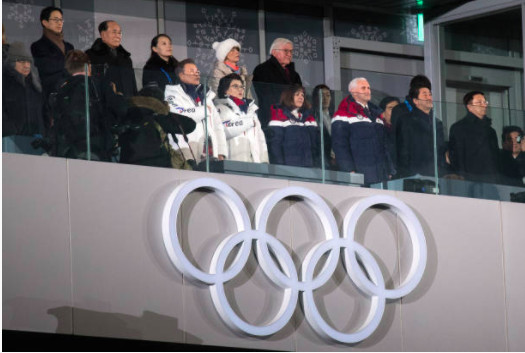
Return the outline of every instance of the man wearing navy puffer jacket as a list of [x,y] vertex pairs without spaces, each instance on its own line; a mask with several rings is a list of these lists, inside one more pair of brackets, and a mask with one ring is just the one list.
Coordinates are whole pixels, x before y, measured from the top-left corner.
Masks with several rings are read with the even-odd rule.
[[332,147],[340,170],[353,173],[364,173],[364,180],[367,185],[389,179],[395,172],[386,144],[386,135],[383,121],[381,117],[382,110],[370,102],[371,94],[370,86],[366,78],[354,78],[349,85],[350,95],[341,102],[332,120]]

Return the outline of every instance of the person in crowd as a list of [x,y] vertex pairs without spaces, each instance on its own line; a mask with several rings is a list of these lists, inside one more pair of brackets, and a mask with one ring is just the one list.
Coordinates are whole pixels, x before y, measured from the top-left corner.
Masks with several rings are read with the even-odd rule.
[[231,73],[221,78],[218,87],[218,98],[215,103],[223,123],[229,151],[228,159],[245,162],[262,163],[268,163],[268,152],[265,137],[258,118],[256,112],[258,108],[254,101],[243,97],[245,88],[241,75],[235,73]]
[[517,126],[504,126],[502,134],[502,148],[500,156],[501,156],[501,169],[503,176],[504,182],[510,184],[523,187],[525,183],[525,137],[523,129]]
[[450,130],[449,139],[449,156],[452,170],[467,180],[489,182],[495,183],[498,182],[499,166],[499,148],[496,132],[491,126],[491,119],[486,116],[488,104],[483,93],[479,91],[470,91],[462,98],[468,114],[462,119],[452,125]]
[[385,127],[387,139],[386,137],[387,151],[388,149],[389,153],[394,166],[396,166],[397,155],[396,146],[395,142],[396,140],[395,132],[393,128],[391,119],[392,115],[392,110],[401,103],[397,97],[388,96],[384,98],[380,101],[379,106],[383,111],[382,115]]
[[[419,174],[426,176],[435,176],[435,168],[434,161],[437,162],[438,170],[438,174],[442,173],[445,166],[445,152],[446,148],[444,138],[443,125],[441,121],[433,116],[433,105],[432,94],[429,88],[425,86],[415,86],[410,89],[409,95],[412,110],[399,118],[399,122],[397,140],[397,166],[400,176],[404,177]],[[434,146],[434,118],[436,129],[436,146]],[[436,147],[437,161],[434,157],[434,147]]]
[[32,60],[31,56],[27,51],[23,43],[19,42],[13,42],[10,47],[7,54],[7,60],[3,68],[2,95],[3,119],[2,130],[2,136],[10,136],[14,135],[29,136],[44,135],[45,131],[43,116],[43,100],[42,89],[37,72],[33,69],[31,64]]
[[353,79],[349,84],[349,96],[343,99],[333,117],[332,122],[332,145],[338,166],[341,171],[364,174],[364,184],[371,184],[386,180],[396,173],[390,158],[385,141],[386,134],[380,108],[370,102],[371,98],[371,90],[367,78],[359,77]]
[[281,95],[280,104],[271,106],[272,117],[269,126],[269,134],[268,146],[270,157],[271,164],[280,164],[303,167],[310,167],[317,166],[320,148],[319,139],[319,130],[309,104],[305,99],[305,89],[300,85],[291,85],[284,90]]
[[[180,150],[175,151],[171,146],[168,137],[170,133],[172,137],[184,130],[190,133],[195,129],[196,124],[192,119],[170,113],[169,105],[164,100],[164,92],[156,86],[150,85],[143,88],[137,95],[129,99],[129,108],[125,118],[128,128],[119,137],[119,144],[121,148],[120,163],[165,167],[180,169],[192,169],[185,159]],[[184,120],[182,129],[180,120]]]
[[[114,122],[122,120],[127,110],[127,104],[121,94],[117,94],[114,84],[99,78],[91,78],[91,67],[87,54],[79,50],[72,50],[66,57],[65,67],[71,76],[62,82],[52,100],[52,109],[54,121],[53,127],[56,155],[60,157],[83,159],[87,158],[88,150],[86,131],[87,106],[89,110],[90,150],[92,160],[98,160],[109,161],[114,147],[114,139],[111,133],[111,128]],[[85,67],[88,63],[88,89],[86,86]],[[86,104],[86,88],[89,93],[89,104]]]
[[259,106],[259,118],[264,130],[269,122],[271,113],[270,106],[279,100],[282,92],[289,85],[297,84],[302,85],[301,79],[299,75],[295,70],[294,62],[292,62],[293,54],[293,43],[289,40],[285,38],[276,38],[273,42],[270,48],[270,58],[266,61],[255,68],[253,74],[254,89],[257,95]]
[[[191,118],[195,121],[197,125],[194,131],[187,135],[187,142],[183,135],[177,135],[178,145],[170,136],[170,143],[174,149],[181,149],[185,157],[193,165],[200,162],[206,158],[206,155],[210,155],[214,158],[222,160],[228,155],[228,149],[223,125],[218,112],[213,102],[216,94],[208,88],[207,92],[204,91],[204,87],[200,84],[200,72],[192,59],[186,59],[179,63],[175,71],[180,83],[175,85],[167,85],[165,91],[165,100],[169,103],[171,112],[180,114]],[[208,151],[205,150],[206,134],[207,127],[209,146]]]
[[178,62],[173,56],[173,50],[171,38],[165,34],[159,34],[152,39],[150,49],[151,47],[151,55],[143,69],[143,74],[142,83],[144,88],[154,82],[163,92],[167,84],[173,85],[177,83],[177,78],[175,73],[175,69],[178,63]]
[[65,69],[65,58],[68,52],[74,49],[73,45],[63,40],[63,27],[64,21],[62,9],[52,6],[50,6],[43,9],[40,14],[40,21],[43,29],[43,33],[42,37],[31,45],[31,52],[33,56],[35,65],[37,67],[43,88],[44,96],[46,100],[50,93],[56,91],[58,83],[68,75]]
[[218,86],[221,78],[232,73],[239,74],[244,83],[245,88],[243,97],[250,99],[253,99],[250,88],[251,86],[252,76],[248,74],[246,66],[239,66],[241,45],[233,39],[229,38],[221,42],[213,42],[212,47],[216,53],[216,59],[209,81],[209,85],[214,92],[218,92]]
[[86,52],[89,57],[92,67],[94,77],[105,77],[108,81],[113,82],[116,86],[117,91],[122,93],[126,97],[131,97],[137,93],[137,88],[133,65],[129,52],[125,50],[121,44],[122,36],[122,32],[121,28],[117,22],[112,20],[107,20],[99,24],[98,29],[100,36]]
[[332,149],[331,134],[331,123],[333,112],[333,110],[331,106],[332,100],[330,89],[326,84],[320,84],[315,86],[312,95],[312,107],[314,115],[319,125],[323,122],[323,142],[324,144],[323,149],[326,167],[330,169],[336,169],[335,154]]

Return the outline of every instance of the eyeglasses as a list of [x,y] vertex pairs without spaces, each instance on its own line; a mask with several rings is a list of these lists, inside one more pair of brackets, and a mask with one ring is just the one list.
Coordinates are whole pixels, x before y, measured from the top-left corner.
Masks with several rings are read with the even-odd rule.
[[52,21],[56,23],[64,23],[64,19],[62,18],[50,18],[49,21]]
[[244,90],[245,88],[245,86],[236,84],[232,84],[230,87],[237,89],[241,89]]
[[473,102],[469,105],[476,106],[489,105],[489,101],[488,101],[484,100],[486,101],[477,102]]
[[293,52],[293,50],[287,49],[273,49],[276,50],[284,51],[285,54],[292,54]]

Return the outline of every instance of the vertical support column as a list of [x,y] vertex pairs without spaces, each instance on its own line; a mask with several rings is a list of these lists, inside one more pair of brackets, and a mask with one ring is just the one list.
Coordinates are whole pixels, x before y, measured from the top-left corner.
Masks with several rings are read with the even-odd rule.
[[324,59],[325,63],[324,67],[325,71],[325,83],[332,89],[337,91],[341,90],[341,78],[340,72],[341,68],[340,51],[340,38],[333,36],[329,37],[324,37]]
[[333,62],[327,58],[327,52],[331,50],[332,45],[331,44],[329,50],[327,50],[327,38],[334,38],[333,19],[333,6],[329,4],[325,4],[324,7],[323,25],[324,57],[324,82],[332,89],[339,89],[339,87],[334,87],[332,82],[328,78],[333,76],[333,69],[328,62]]
[[53,6],[60,8],[61,8],[61,0],[54,0]]
[[445,52],[444,47],[441,25],[432,22],[425,24],[424,58],[425,68],[425,74],[430,80],[432,84],[432,92],[434,101],[442,102],[445,97],[446,78],[442,76],[445,74],[444,63]]
[[166,33],[165,28],[165,17],[164,4],[164,0],[156,0],[157,8],[157,32],[158,34],[162,33]]
[[264,0],[259,0],[258,13],[258,23],[259,41],[260,63],[261,63],[265,62],[267,57],[266,48],[265,24],[265,22]]

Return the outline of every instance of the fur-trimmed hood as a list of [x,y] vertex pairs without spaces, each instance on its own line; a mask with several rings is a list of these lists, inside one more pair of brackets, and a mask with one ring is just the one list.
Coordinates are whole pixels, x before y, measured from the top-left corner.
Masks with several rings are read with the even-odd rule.
[[140,96],[135,96],[130,98],[129,102],[130,104],[130,108],[134,107],[148,109],[159,115],[168,115],[169,111],[169,107],[166,102],[162,102],[157,99],[152,97]]

